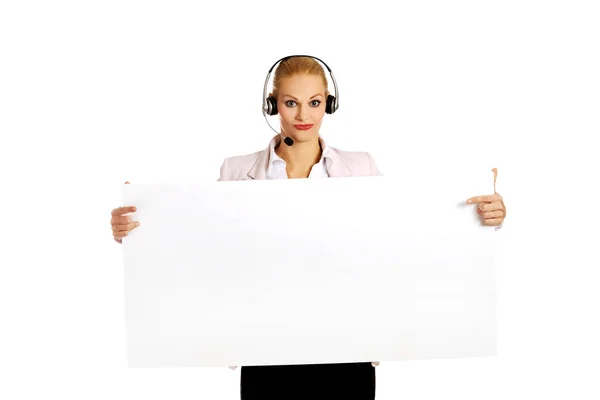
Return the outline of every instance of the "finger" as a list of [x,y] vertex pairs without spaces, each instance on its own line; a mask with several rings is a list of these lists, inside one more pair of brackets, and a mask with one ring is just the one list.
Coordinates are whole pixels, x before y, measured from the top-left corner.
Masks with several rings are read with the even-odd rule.
[[494,211],[486,212],[483,214],[485,219],[503,218],[504,216],[504,211],[502,210],[497,210],[499,211]]
[[132,222],[133,222],[131,217],[129,216],[116,216],[111,218],[111,225],[123,224],[128,224]]
[[121,230],[123,231],[113,232],[113,237],[119,239],[124,237],[127,236],[129,231],[125,230]]
[[139,226],[140,224],[138,221],[127,224],[121,225],[113,225],[112,228],[113,232],[121,231],[125,230],[129,231]]
[[118,216],[126,213],[133,212],[134,212],[138,209],[134,206],[126,206],[122,207],[119,207],[115,209],[112,210],[111,215],[114,216]]
[[468,204],[497,201],[502,199],[502,198],[498,193],[494,193],[496,194],[490,195],[476,196],[469,199],[467,201]]
[[504,206],[502,202],[497,201],[495,202],[485,204],[481,204],[479,207],[481,210],[485,212],[490,211],[503,210]]
[[129,233],[130,232],[138,226],[125,226],[124,229],[114,230],[113,231],[113,236],[116,237],[123,237],[128,235]]
[[502,200],[501,202],[486,203],[482,203],[478,205],[478,213],[480,213],[480,211],[485,212],[497,211],[501,211],[502,213],[501,218],[505,218],[507,214],[506,208]]
[[494,219],[486,219],[484,220],[484,224],[490,226],[497,226],[501,224],[502,220],[502,218],[496,218]]
[[128,181],[126,181],[125,184],[130,184],[130,182]]

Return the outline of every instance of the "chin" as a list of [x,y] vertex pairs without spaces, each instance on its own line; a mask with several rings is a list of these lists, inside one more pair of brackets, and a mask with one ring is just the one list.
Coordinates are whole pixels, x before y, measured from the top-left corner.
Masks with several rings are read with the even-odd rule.
[[313,140],[319,136],[318,130],[314,127],[309,130],[299,130],[294,128],[293,131],[293,139],[301,142]]

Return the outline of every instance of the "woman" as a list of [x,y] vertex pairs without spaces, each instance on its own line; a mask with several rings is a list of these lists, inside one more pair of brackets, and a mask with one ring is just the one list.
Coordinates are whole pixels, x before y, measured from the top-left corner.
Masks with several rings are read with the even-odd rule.
[[[307,56],[292,56],[282,59],[274,74],[273,91],[264,102],[264,114],[280,116],[280,131],[271,141],[266,149],[250,154],[225,159],[221,167],[219,180],[314,178],[381,175],[371,155],[365,152],[347,152],[327,145],[318,134],[325,113],[333,114],[337,108],[337,85],[335,97],[329,94],[327,80],[323,69],[314,57]],[[375,399],[375,367],[378,363],[363,362],[361,363],[241,367],[241,400],[258,399],[277,399],[302,398],[313,399],[350,398],[358,400]],[[505,216],[505,209],[500,194],[470,198],[469,203],[480,203],[477,209],[486,225],[500,226]],[[128,206],[118,208],[112,211],[113,238],[118,242],[140,224],[124,214],[135,211],[135,207]]]

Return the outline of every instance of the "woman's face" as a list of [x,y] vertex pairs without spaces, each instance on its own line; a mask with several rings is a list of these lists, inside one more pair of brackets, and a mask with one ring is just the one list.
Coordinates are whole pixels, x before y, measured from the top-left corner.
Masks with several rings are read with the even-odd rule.
[[282,79],[279,86],[278,101],[277,106],[281,121],[282,135],[291,137],[298,142],[306,142],[318,137],[321,124],[325,111],[326,106],[325,87],[323,83],[322,78],[316,75],[308,75],[302,74]]

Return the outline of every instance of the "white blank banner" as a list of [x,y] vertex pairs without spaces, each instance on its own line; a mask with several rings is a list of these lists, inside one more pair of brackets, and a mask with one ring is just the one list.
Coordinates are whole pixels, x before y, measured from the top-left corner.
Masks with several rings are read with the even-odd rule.
[[260,181],[210,182],[180,185],[123,185],[123,205],[135,205],[138,211],[129,215],[142,224],[123,239],[128,360],[130,367],[213,366],[326,363],[490,356],[496,354],[494,258],[494,228],[481,225],[473,206],[464,204],[469,197],[493,193],[492,174],[434,173],[426,184],[421,173],[418,180],[377,177]]

